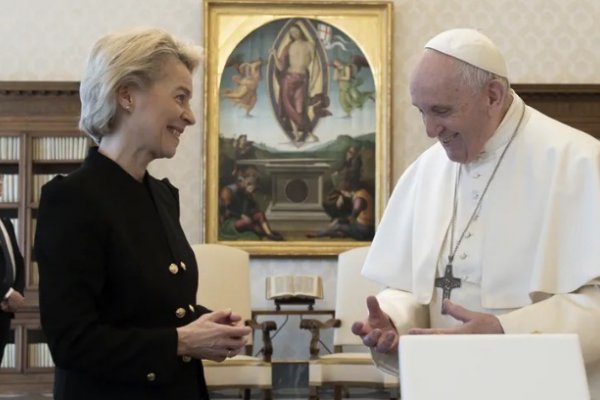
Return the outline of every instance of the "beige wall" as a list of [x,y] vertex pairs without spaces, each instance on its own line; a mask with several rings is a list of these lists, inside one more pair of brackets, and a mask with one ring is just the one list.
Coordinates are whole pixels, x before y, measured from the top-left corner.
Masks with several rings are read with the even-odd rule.
[[600,28],[593,23],[600,15],[600,2],[591,0],[395,0],[394,37],[395,49],[395,73],[394,96],[395,101],[394,132],[395,147],[394,172],[396,177],[429,143],[423,132],[417,112],[411,108],[407,87],[407,80],[424,43],[438,32],[455,27],[469,27],[479,29],[493,40],[505,54],[511,81],[517,83],[600,83]]
[[[418,114],[411,108],[407,88],[408,75],[426,40],[441,30],[454,27],[475,27],[491,37],[506,54],[511,81],[521,83],[600,83],[600,29],[594,23],[600,16],[600,0],[395,0],[394,57],[393,169],[395,178],[430,143],[423,133]],[[79,80],[86,55],[95,39],[109,30],[136,25],[160,25],[179,36],[202,44],[202,1],[195,0],[0,0],[0,80]],[[198,125],[186,131],[174,160],[156,161],[151,169],[156,176],[167,176],[180,188],[182,207],[182,223],[191,243],[200,241],[202,228],[201,211],[202,127]],[[264,277],[275,272],[286,273],[290,271],[321,274],[324,278],[326,297],[320,306],[332,308],[335,291],[335,261],[331,259],[260,259],[253,261],[252,275],[255,283],[253,290],[253,306],[267,306],[264,296]],[[197,77],[194,109],[197,115],[202,115],[200,73]],[[290,332],[279,340],[309,340],[294,332]]]
[[[512,81],[522,83],[600,83],[600,29],[593,24],[600,15],[600,1],[593,0],[395,0],[394,36],[395,56],[393,135],[394,151],[393,163],[394,179],[430,143],[423,133],[417,113],[411,108],[407,88],[407,79],[424,43],[436,33],[447,28],[464,26],[480,29],[494,40],[505,53]],[[0,0],[2,11],[0,15],[0,80],[78,80],[89,48],[97,37],[108,31],[134,25],[158,25],[197,43],[202,43],[202,2],[198,0],[20,0]],[[187,131],[175,160],[156,162],[152,169],[156,174],[170,177],[181,190],[184,228],[191,241],[199,241],[201,237],[201,145],[202,129],[199,125]],[[194,107],[201,116],[201,91],[197,90]],[[199,88],[200,73],[196,81]]]

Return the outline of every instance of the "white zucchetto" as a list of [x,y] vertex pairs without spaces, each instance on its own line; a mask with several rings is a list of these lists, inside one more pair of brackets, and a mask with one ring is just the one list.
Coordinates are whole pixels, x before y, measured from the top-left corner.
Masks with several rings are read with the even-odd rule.
[[432,49],[458,59],[474,66],[504,78],[508,76],[506,64],[503,56],[497,47],[488,37],[473,29],[468,29],[462,28],[448,30],[441,33],[430,39],[425,48]]

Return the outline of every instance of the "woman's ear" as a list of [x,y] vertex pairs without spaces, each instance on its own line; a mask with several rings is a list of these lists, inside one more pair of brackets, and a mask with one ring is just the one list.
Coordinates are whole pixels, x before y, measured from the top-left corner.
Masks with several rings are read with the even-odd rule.
[[132,111],[133,105],[133,97],[130,86],[120,86],[117,90],[117,100],[119,104],[122,108],[128,112]]

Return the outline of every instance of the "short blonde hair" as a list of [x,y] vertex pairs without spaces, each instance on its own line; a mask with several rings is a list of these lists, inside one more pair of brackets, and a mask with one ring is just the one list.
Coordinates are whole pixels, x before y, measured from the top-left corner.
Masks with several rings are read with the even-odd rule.
[[182,62],[190,72],[193,72],[202,60],[202,50],[197,46],[180,42],[162,28],[136,28],[131,30],[109,34],[98,40],[91,51],[80,87],[81,113],[79,124],[79,128],[99,143],[104,135],[111,133],[115,127],[117,108],[117,91],[121,86],[130,85],[140,88],[146,88],[160,78],[163,65],[167,58],[174,57]]

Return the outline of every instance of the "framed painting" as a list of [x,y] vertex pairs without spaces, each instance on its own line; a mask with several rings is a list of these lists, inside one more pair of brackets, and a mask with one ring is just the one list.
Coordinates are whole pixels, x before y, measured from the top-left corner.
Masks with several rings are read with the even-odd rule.
[[204,224],[206,241],[240,247],[255,255],[294,255],[303,256],[334,255],[349,248],[369,245],[389,194],[392,87],[392,3],[388,1],[271,1],[205,0],[204,16],[206,62],[205,69],[205,120],[204,165],[205,181]]

